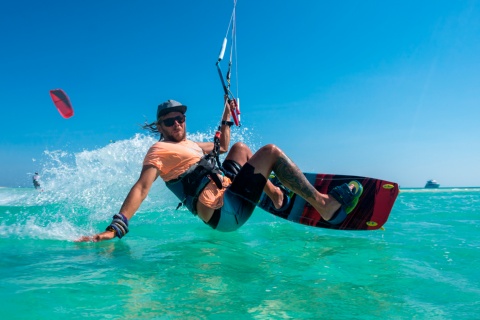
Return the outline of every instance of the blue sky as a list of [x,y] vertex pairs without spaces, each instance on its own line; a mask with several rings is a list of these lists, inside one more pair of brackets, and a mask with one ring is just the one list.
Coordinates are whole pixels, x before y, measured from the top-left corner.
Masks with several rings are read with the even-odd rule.
[[[421,187],[427,179],[435,178],[444,186],[480,186],[480,162],[480,1],[257,1],[237,0],[238,85],[241,100],[243,125],[253,131],[257,142],[278,144],[304,171],[370,176],[395,181],[406,187]],[[44,150],[65,150],[71,152],[100,148],[112,140],[131,139],[145,118],[153,121],[157,104],[168,99],[174,99],[188,105],[188,130],[203,132],[215,125],[222,107],[222,94],[215,63],[230,17],[233,1],[223,0],[195,1],[20,1],[3,2],[0,9],[0,105],[0,186],[31,186],[27,174],[37,170]],[[47,92],[56,88],[65,89],[74,106],[76,116],[64,120],[54,108]]]

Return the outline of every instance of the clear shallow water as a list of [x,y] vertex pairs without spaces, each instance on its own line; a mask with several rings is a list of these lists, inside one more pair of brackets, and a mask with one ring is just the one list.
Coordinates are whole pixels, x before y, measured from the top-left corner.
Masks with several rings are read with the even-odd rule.
[[138,175],[140,163],[152,139],[140,136],[99,149],[74,155],[56,153],[42,170],[44,192],[27,189],[0,189],[0,295],[3,319],[127,318],[140,319],[311,319],[315,318],[332,319],[477,319],[480,308],[480,241],[478,237],[480,225],[480,188],[430,189],[403,189],[399,196],[384,231],[354,232],[317,229],[290,223],[257,209],[247,224],[235,233],[215,232],[187,212],[175,209],[177,202],[160,182],[156,183],[147,199],[131,223],[130,233],[124,239],[98,243],[73,243],[74,238],[105,229]]

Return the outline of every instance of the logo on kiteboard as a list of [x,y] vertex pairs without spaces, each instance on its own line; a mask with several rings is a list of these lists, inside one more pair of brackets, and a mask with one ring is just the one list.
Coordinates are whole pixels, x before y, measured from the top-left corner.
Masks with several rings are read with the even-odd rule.
[[378,223],[373,221],[370,221],[366,222],[367,226],[372,227],[374,227],[378,225]]
[[392,184],[385,184],[382,186],[383,188],[388,190],[389,189],[393,189],[394,187],[394,185]]

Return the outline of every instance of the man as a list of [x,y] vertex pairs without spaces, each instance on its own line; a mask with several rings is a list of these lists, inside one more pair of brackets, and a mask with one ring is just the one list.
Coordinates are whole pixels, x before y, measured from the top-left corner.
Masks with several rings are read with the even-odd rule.
[[32,178],[33,186],[34,184],[35,189],[39,189],[40,187],[40,175],[39,177],[38,172],[35,172],[35,173]]
[[[194,142],[186,139],[186,106],[174,100],[168,100],[157,107],[157,121],[144,127],[160,132],[160,141],[154,144],[146,154],[139,179],[131,189],[122,206],[119,213],[114,215],[112,222],[104,232],[91,236],[82,237],[76,241],[102,241],[124,236],[128,231],[128,223],[148,194],[153,182],[160,176],[171,190],[189,210],[214,229],[221,231],[234,231],[245,223],[251,215],[263,191],[271,198],[275,208],[281,210],[284,199],[282,191],[268,180],[269,175],[274,172],[283,185],[305,199],[317,210],[324,220],[339,224],[356,204],[359,194],[358,185],[352,184],[339,186],[329,195],[319,193],[308,181],[296,165],[275,145],[269,144],[259,149],[254,155],[244,143],[235,143],[226,157],[221,169],[214,166],[210,158],[205,158],[214,148],[214,142]],[[219,152],[224,153],[228,151],[230,140],[230,107],[226,102],[222,120]]]

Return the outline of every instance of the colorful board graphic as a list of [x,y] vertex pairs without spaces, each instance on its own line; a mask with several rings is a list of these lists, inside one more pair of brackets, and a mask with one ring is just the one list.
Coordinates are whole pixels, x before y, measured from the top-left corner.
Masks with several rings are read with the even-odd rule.
[[[322,228],[345,230],[375,230],[380,228],[386,223],[399,191],[399,187],[397,183],[372,178],[346,175],[322,174],[305,173],[306,177],[319,192],[327,194],[336,186],[355,180],[361,183],[363,187],[363,192],[356,207],[352,212],[348,214],[344,221],[338,224],[331,224],[323,219],[317,211],[302,198],[291,192],[291,199],[288,207],[281,211],[275,210],[271,201],[264,192],[257,206],[277,216],[291,221],[310,226]],[[273,176],[270,180],[278,185],[279,181]]]

